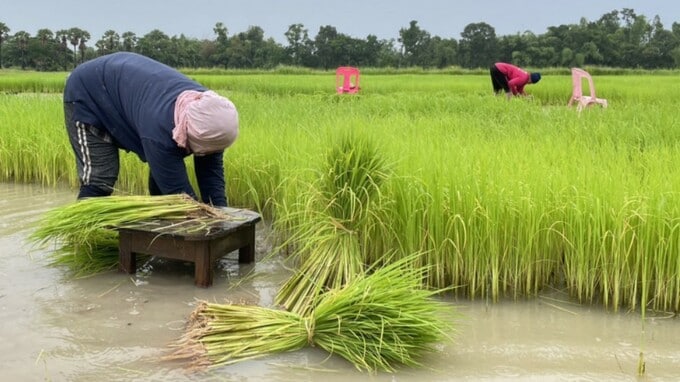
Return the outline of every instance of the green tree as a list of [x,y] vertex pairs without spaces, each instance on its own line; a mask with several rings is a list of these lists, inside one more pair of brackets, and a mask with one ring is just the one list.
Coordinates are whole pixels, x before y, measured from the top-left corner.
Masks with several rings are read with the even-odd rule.
[[266,62],[265,52],[263,48],[265,44],[264,33],[263,29],[258,26],[251,26],[243,35],[248,47],[248,60],[251,67],[263,67]]
[[440,68],[456,65],[458,42],[454,39],[443,39],[438,36],[434,36],[431,41],[432,57],[431,65]]
[[247,42],[242,40],[241,35],[236,35],[231,37],[229,42],[230,46],[225,61],[228,62],[229,67],[236,68],[245,68],[249,66],[248,59],[248,50]]
[[228,48],[228,28],[221,22],[217,22],[214,27],[213,30],[216,36],[216,44],[220,44],[226,48],[227,46]]
[[664,28],[658,15],[653,20],[651,25],[652,29],[650,41],[641,53],[643,62],[645,63],[647,68],[672,68],[676,66],[671,52],[678,47],[680,40],[676,38],[672,32]]
[[[559,26],[555,26],[549,27],[546,33],[541,36],[542,43],[553,48],[557,52],[562,52],[566,49],[572,50],[572,47],[570,43],[570,26],[566,25],[561,25]],[[562,62],[564,57],[560,56],[559,61],[556,65],[563,65]]]
[[365,40],[356,39],[351,43],[355,45],[356,54],[355,59],[357,65],[360,66],[376,67],[385,66],[380,61],[380,56],[383,49],[383,44],[388,42],[378,40],[377,36],[373,35],[368,35]]
[[495,30],[492,26],[483,22],[478,23],[473,23],[466,26],[461,34],[461,39],[459,43],[461,66],[469,68],[475,68],[488,67],[498,60],[497,48],[498,42],[496,37]]
[[597,45],[593,42],[587,42],[581,47],[580,51],[584,56],[587,63],[593,64],[597,64],[598,62],[602,62],[603,56],[599,53]]
[[67,53],[69,57],[68,63],[64,63],[63,70],[66,70],[73,65],[73,52],[69,49],[68,44],[68,30],[59,30],[55,32],[55,38],[60,48],[61,52]]
[[677,41],[680,41],[680,23],[678,22],[673,22],[671,28],[671,32],[674,37]]
[[122,40],[122,49],[123,51],[134,52],[136,48],[138,41],[138,39],[135,33],[130,31],[126,31],[128,32],[124,32],[121,36]]
[[333,42],[338,38],[338,33],[335,27],[328,25],[324,26],[321,26],[317,34],[314,39],[315,54],[319,62],[319,66],[326,70],[338,65],[334,65],[338,61],[335,54]]
[[188,38],[182,34],[178,37],[174,36],[170,38],[170,46],[167,58],[169,61],[165,63],[173,67],[182,68],[196,68],[199,60],[200,43],[197,40]]
[[546,39],[540,35],[535,35],[531,32],[525,32],[524,34],[527,40],[527,51],[530,57],[530,62],[527,66],[540,67],[550,67],[559,65],[559,53],[561,51],[547,43]]
[[526,36],[516,33],[516,34],[504,36],[498,38],[497,47],[497,55],[494,61],[509,62],[524,66],[529,60],[527,49],[529,44]]
[[619,12],[615,10],[604,15],[595,22],[583,23],[573,33],[577,36],[569,46],[576,52],[581,53],[586,61],[585,63],[591,65],[620,66],[621,55],[621,51],[619,47],[620,41],[618,35],[620,29]]
[[213,30],[216,36],[213,46],[214,48],[208,57],[212,63],[216,66],[221,66],[227,68],[229,65],[229,56],[230,40],[228,36],[228,28],[221,22],[217,22]]
[[46,46],[48,43],[54,39],[54,33],[49,29],[39,29],[37,32],[36,37],[40,42],[41,46]]
[[619,13],[623,26],[617,32],[616,40],[619,44],[618,48],[621,53],[622,66],[629,67],[644,67],[645,65],[642,56],[642,51],[651,38],[652,27],[647,21],[646,17],[641,15],[637,15],[633,9],[625,8]]
[[670,56],[672,57],[675,67],[680,67],[680,47],[677,47],[670,51]]
[[393,38],[388,40],[382,40],[377,42],[376,45],[373,45],[375,53],[377,51],[376,58],[377,61],[376,66],[381,67],[398,67],[400,60],[400,54]]
[[4,68],[3,67],[3,65],[2,48],[4,43],[8,38],[10,30],[10,29],[5,23],[1,22],[0,23],[0,69]]
[[108,30],[103,34],[102,38],[95,43],[99,55],[103,55],[108,54],[115,52],[120,51],[122,46],[121,39],[119,34],[113,30]]
[[341,33],[337,35],[335,40],[331,42],[334,54],[334,60],[332,66],[357,66],[361,63],[363,58],[362,55],[363,51],[360,40],[351,37]]
[[79,49],[80,51],[81,63],[84,57],[86,45],[85,44],[90,38],[90,34],[88,32],[76,27],[72,27],[66,31],[66,38],[73,48],[73,63],[74,67],[79,63],[78,56]]
[[65,57],[64,52],[55,37],[54,33],[49,29],[39,29],[36,34],[36,39],[38,43],[32,47],[32,64],[37,70],[41,71],[58,70],[63,67],[64,58],[68,58],[68,56]]
[[139,39],[137,45],[137,52],[141,54],[161,62],[166,63],[173,61],[170,56],[171,44],[170,37],[158,29],[154,29]]
[[30,34],[25,31],[20,31],[15,34],[13,38],[20,53],[20,64],[22,69],[26,69],[27,56],[28,46],[30,39]]
[[286,61],[286,54],[285,49],[282,45],[278,43],[272,38],[267,38],[269,39],[264,40],[262,44],[259,48],[259,55],[263,68],[269,69],[273,68],[282,63]]
[[651,20],[629,8],[607,12],[592,23],[582,17],[578,23],[548,27],[547,33],[539,35],[529,32],[497,37],[494,28],[483,22],[468,24],[462,32],[458,41],[431,35],[412,20],[407,27],[399,29],[399,39],[379,40],[374,34],[363,38],[356,38],[340,33],[330,25],[322,26],[313,40],[302,24],[291,24],[285,34],[287,42],[285,47],[270,38],[265,38],[262,28],[253,27],[230,38],[225,24],[215,23],[215,38],[198,41],[181,35],[170,38],[158,29],[138,39],[132,32],[123,33],[120,37],[112,30],[107,31],[92,47],[88,47],[89,33],[77,27],[52,33],[47,29],[41,29],[35,37],[21,33],[10,36],[8,26],[0,22],[0,67],[15,66],[40,70],[65,70],[89,58],[119,50],[139,52],[171,65],[191,67],[213,67],[270,68],[280,64],[285,64],[328,69],[340,65],[351,65],[381,67],[398,66],[444,67],[457,64],[466,67],[486,67],[496,60],[510,61],[522,66],[542,67],[595,65],[617,67],[672,68],[680,65],[680,24],[674,22],[670,30],[665,29],[658,15]]
[[229,43],[230,47],[228,51],[228,60],[231,67],[246,68],[250,68],[265,67],[269,65],[268,51],[267,46],[273,43],[273,40],[269,41],[265,41],[264,36],[264,31],[259,26],[250,26],[246,32],[242,32],[231,38]]
[[290,61],[290,64],[301,66],[310,61],[309,59],[312,54],[313,44],[308,35],[308,31],[301,23],[289,25],[288,29],[284,34],[289,44],[285,48],[286,54]]
[[574,54],[573,50],[567,47],[566,47],[562,49],[560,56],[560,66],[563,66],[570,67],[574,66]]
[[317,67],[325,69],[329,69],[341,66],[345,66],[349,65],[354,66],[365,63],[369,59],[366,53],[366,46],[364,41],[338,32],[335,27],[327,25],[320,28],[319,32],[314,39],[314,51],[317,61]]
[[399,36],[398,41],[402,46],[402,54],[404,59],[404,63],[408,66],[412,66],[417,65],[426,66],[429,46],[431,37],[429,33],[418,26],[416,20],[411,20],[408,28],[401,28],[399,31]]

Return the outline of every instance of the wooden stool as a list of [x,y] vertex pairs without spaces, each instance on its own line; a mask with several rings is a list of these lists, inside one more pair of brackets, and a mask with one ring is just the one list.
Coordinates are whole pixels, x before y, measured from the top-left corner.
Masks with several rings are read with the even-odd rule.
[[119,271],[134,274],[136,270],[136,254],[143,254],[193,262],[195,269],[195,285],[201,287],[210,287],[213,282],[213,266],[219,258],[237,249],[239,250],[239,263],[251,263],[255,261],[255,224],[261,220],[260,215],[255,212],[243,209],[224,208],[225,213],[233,218],[201,226],[199,230],[182,227],[182,223],[175,220],[157,220],[139,223],[128,226],[117,227],[119,234]]

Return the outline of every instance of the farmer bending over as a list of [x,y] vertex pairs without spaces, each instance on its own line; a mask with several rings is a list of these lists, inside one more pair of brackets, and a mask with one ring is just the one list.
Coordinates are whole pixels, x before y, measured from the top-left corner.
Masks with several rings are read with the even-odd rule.
[[94,59],[77,66],[67,79],[64,94],[65,123],[75,155],[80,184],[78,198],[112,195],[119,171],[119,149],[133,152],[149,165],[149,193],[155,195],[186,193],[198,199],[189,181],[184,162],[186,156],[193,154],[194,167],[202,202],[216,206],[227,206],[222,152],[236,140],[239,130],[238,113],[232,101],[211,91],[172,68],[142,55],[126,52],[119,52]]
[[502,89],[509,100],[513,96],[525,96],[527,95],[524,90],[525,84],[536,84],[541,78],[541,73],[530,73],[518,67],[511,64],[499,62],[490,67],[490,73],[494,92],[497,96]]

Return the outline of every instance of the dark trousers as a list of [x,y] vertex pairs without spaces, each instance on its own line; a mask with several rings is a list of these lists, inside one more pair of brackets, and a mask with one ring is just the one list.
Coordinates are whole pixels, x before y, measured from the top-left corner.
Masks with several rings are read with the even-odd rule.
[[119,173],[119,157],[118,148],[114,145],[111,137],[105,131],[94,126],[83,123],[73,118],[73,103],[64,103],[64,109],[65,123],[71,145],[75,155],[77,171],[80,181],[80,190],[77,198],[100,196],[107,196],[112,194]]
[[493,64],[490,69],[490,74],[494,93],[498,93],[503,89],[507,94],[510,90],[506,76]]

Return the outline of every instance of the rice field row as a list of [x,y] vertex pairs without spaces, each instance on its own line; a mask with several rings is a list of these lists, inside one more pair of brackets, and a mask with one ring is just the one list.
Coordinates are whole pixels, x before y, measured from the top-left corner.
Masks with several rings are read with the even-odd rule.
[[[582,303],[601,303],[615,311],[623,307],[678,311],[680,307],[680,126],[675,108],[680,99],[680,78],[673,76],[600,76],[595,78],[598,96],[609,99],[609,109],[589,109],[580,114],[565,106],[571,93],[571,78],[565,75],[545,76],[539,84],[526,87],[533,99],[508,101],[492,95],[487,75],[364,75],[359,96],[336,96],[333,75],[279,75],[263,74],[221,75],[199,74],[195,78],[233,100],[241,115],[241,136],[225,157],[230,204],[257,208],[274,221],[283,238],[302,238],[303,221],[326,205],[310,203],[325,189],[320,182],[330,171],[327,158],[340,143],[348,140],[374,146],[386,176],[371,199],[362,200],[365,217],[357,220],[351,214],[337,221],[336,229],[356,236],[368,263],[391,251],[404,256],[418,251],[423,264],[432,266],[426,283],[435,288],[457,287],[454,292],[472,299],[532,296],[547,288],[565,289]],[[60,93],[32,85],[32,93],[0,94],[0,180],[77,186],[74,161],[63,125]],[[147,168],[133,155],[123,155],[118,188],[121,193],[146,193]]]

